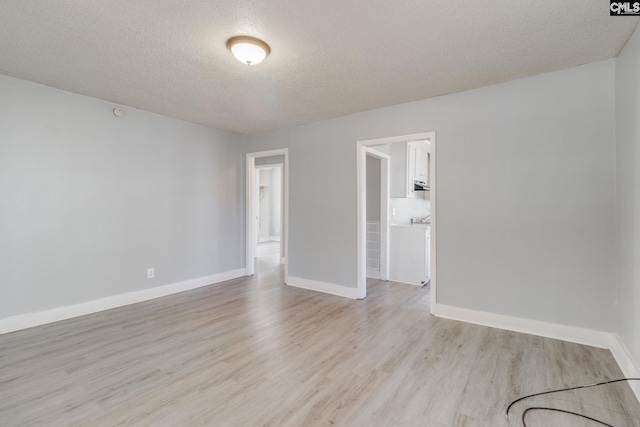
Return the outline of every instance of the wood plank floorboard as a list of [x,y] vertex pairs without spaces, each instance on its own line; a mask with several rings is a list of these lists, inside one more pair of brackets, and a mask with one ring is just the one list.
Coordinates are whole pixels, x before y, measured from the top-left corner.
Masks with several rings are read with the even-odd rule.
[[[526,394],[623,377],[609,351],[565,342],[437,318],[429,314],[429,289],[369,279],[367,299],[357,301],[285,286],[278,253],[258,259],[257,274],[166,297],[0,336],[0,426],[393,426],[506,426],[505,409],[511,400]],[[533,403],[585,412],[623,426],[640,426],[640,407],[626,383],[538,399]],[[529,426],[585,426],[585,421],[539,411],[528,415]],[[525,407],[523,402],[514,408],[513,426],[520,426],[519,415]]]

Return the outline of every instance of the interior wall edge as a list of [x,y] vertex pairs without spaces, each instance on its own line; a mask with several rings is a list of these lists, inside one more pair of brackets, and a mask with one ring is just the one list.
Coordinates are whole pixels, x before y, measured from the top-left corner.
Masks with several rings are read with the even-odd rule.
[[241,277],[245,275],[244,269],[238,269],[201,277],[152,288],[120,294],[75,304],[42,311],[23,314],[0,319],[0,335],[16,331],[98,312],[145,301],[178,293],[206,286]]
[[357,288],[353,287],[349,287],[332,283],[318,281],[299,277],[289,276],[286,284],[289,286],[315,291],[338,296],[353,299],[357,299]]
[[[626,376],[640,377],[640,336],[638,329],[640,322],[640,282],[638,274],[638,267],[640,259],[638,217],[640,194],[640,177],[637,172],[640,162],[640,122],[637,115],[640,109],[640,26],[631,35],[615,60],[615,98],[616,126],[615,131],[616,153],[615,162],[616,248],[617,275],[615,293],[615,342],[612,352]],[[640,397],[640,384],[635,384],[633,390]]]

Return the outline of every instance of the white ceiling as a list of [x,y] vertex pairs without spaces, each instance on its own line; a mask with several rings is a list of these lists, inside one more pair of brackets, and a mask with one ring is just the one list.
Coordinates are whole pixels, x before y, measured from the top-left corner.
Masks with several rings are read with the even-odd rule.
[[[328,0],[316,1],[282,0],[225,1],[217,0],[5,0],[0,7],[0,72],[66,90],[229,131],[249,133],[302,124],[356,112],[484,86],[615,57],[637,25],[639,17],[609,17],[608,0],[399,0]],[[247,66],[237,62],[225,48],[227,38],[242,34],[263,38],[272,47],[272,54],[259,66]]]

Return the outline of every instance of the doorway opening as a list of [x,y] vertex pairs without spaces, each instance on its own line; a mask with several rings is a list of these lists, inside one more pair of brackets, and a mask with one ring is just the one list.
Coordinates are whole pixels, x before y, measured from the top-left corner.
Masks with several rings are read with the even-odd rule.
[[[282,220],[283,163],[269,163],[255,166],[257,200],[256,207],[256,220],[257,234],[255,255],[259,262],[274,264],[284,263],[284,257],[281,250]],[[257,158],[257,162],[266,160],[271,161],[274,157]]]
[[389,248],[388,244],[389,224],[388,216],[389,208],[389,188],[390,184],[389,169],[390,155],[373,147],[367,147],[366,152],[366,256],[366,277],[389,281]]
[[254,275],[257,266],[267,265],[271,267],[284,264],[285,284],[288,277],[287,259],[288,246],[288,148],[268,151],[250,153],[246,154],[246,210],[245,275]]
[[[386,188],[385,198],[381,196],[380,215],[380,279],[398,281],[420,285],[430,284],[431,306],[437,302],[436,273],[436,145],[435,131],[417,134],[361,141],[357,141],[357,299],[365,298],[367,294],[367,277],[373,277],[371,269],[372,262],[371,241],[374,236],[371,232],[371,207],[376,205],[367,199],[367,193],[372,194],[367,178],[367,164],[372,165],[371,156],[381,160],[381,174],[386,165],[386,183],[381,183],[381,189]],[[409,239],[402,247],[415,244],[417,249],[422,249],[422,263],[425,269],[420,275],[427,274],[425,280],[411,280],[415,263],[406,266],[406,260],[410,258],[393,253],[394,240],[400,243],[403,236]],[[389,210],[411,205],[424,205],[429,207],[429,213],[416,218],[406,217],[407,224],[390,224],[401,216]],[[410,273],[407,279],[400,280],[393,278],[400,273]],[[394,206],[381,204],[385,200],[394,200]],[[383,252],[386,264],[384,276],[382,267]],[[416,256],[417,250],[412,250],[407,255]],[[386,235],[384,246],[382,235],[383,231]],[[424,203],[407,203],[420,201]],[[424,223],[413,223],[420,220]],[[390,231],[396,232],[394,237]]]

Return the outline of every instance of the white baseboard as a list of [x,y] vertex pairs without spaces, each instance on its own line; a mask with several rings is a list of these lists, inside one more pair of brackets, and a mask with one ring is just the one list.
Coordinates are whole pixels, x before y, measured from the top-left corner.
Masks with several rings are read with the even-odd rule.
[[594,330],[546,322],[491,313],[473,310],[441,304],[432,304],[431,313],[437,316],[491,327],[556,339],[607,349],[611,348],[612,342],[612,333]]
[[353,287],[348,287],[331,283],[323,282],[307,279],[297,277],[289,276],[286,284],[290,286],[326,293],[339,296],[353,299],[357,299],[357,288]]
[[6,333],[93,313],[157,298],[197,288],[243,276],[245,272],[244,268],[188,280],[167,285],[102,298],[72,305],[60,307],[44,311],[23,314],[0,319],[0,334]]
[[388,280],[397,283],[405,284],[415,286],[419,286],[421,287],[426,285],[422,283],[417,283],[413,282],[403,281],[394,279],[390,279]]
[[[612,333],[612,344],[610,349],[612,354],[619,366],[623,374],[627,378],[640,378],[640,368],[636,362],[620,337],[617,333]],[[640,381],[631,381],[629,384],[634,392],[637,399],[640,401]]]
[[375,270],[367,269],[366,273],[366,277],[369,278],[380,279],[380,272],[379,270]]

